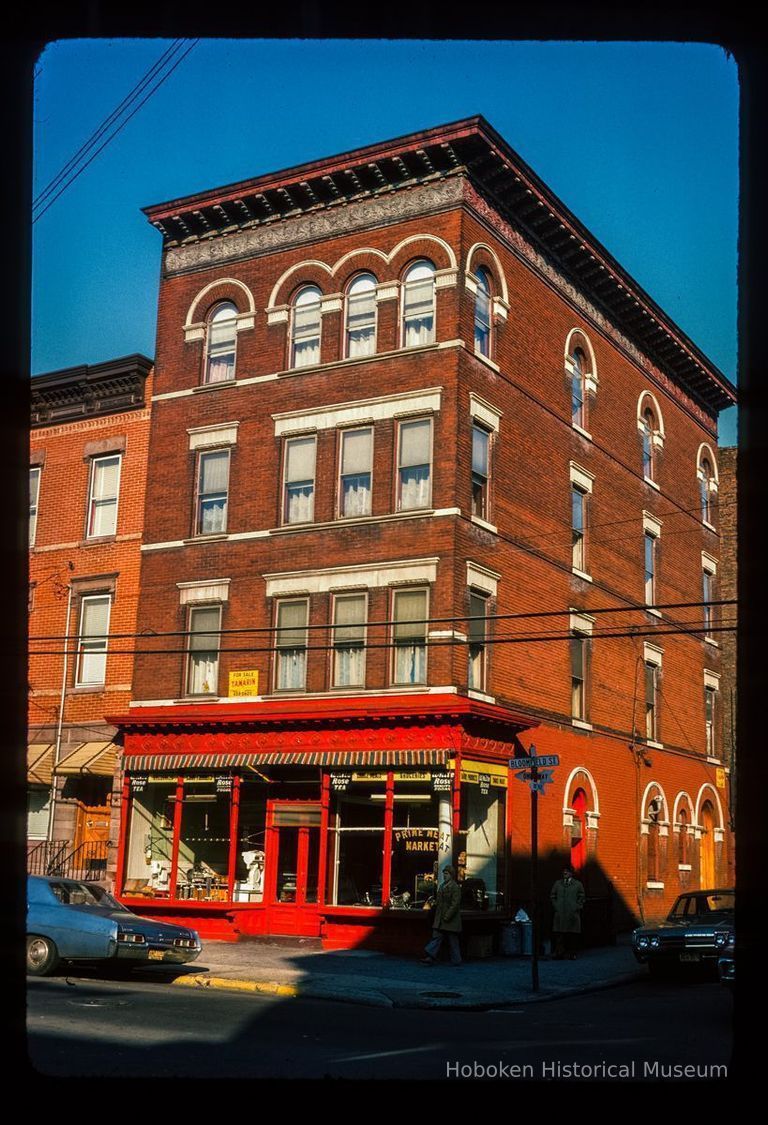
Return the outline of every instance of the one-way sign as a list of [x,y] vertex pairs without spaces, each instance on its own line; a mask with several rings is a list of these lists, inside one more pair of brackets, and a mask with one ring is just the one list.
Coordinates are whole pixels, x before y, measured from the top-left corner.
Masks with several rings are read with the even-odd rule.
[[524,768],[528,769],[542,767],[552,767],[560,765],[560,760],[558,755],[544,755],[540,756],[528,756],[519,758],[509,759],[508,764],[509,768],[513,769]]

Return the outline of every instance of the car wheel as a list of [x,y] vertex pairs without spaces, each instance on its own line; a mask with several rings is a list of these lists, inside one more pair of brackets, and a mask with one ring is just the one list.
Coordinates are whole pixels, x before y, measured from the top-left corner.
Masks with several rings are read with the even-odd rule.
[[51,974],[59,962],[59,955],[55,944],[50,938],[30,934],[27,938],[26,951],[26,972],[30,975],[41,976]]

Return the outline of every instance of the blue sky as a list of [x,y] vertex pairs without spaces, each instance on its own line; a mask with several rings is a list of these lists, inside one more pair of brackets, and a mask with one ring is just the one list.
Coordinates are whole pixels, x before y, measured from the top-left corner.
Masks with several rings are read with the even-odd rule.
[[[153,356],[161,240],[139,208],[480,112],[718,367],[735,381],[737,351],[738,77],[736,64],[721,48],[704,44],[309,40],[201,40],[136,115],[34,225],[32,374],[139,352]],[[110,40],[59,41],[48,46],[36,63],[34,195],[44,188],[172,43],[170,39]],[[735,442],[735,409],[721,415],[721,443]]]

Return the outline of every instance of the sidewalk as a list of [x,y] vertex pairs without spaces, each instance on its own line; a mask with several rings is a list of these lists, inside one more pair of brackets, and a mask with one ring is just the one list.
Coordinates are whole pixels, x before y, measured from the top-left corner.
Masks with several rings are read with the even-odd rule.
[[626,938],[615,946],[584,950],[575,961],[555,961],[545,958],[539,961],[539,992],[532,992],[530,957],[497,957],[469,962],[455,968],[443,963],[430,968],[410,959],[364,950],[324,951],[310,941],[295,940],[288,943],[256,938],[235,943],[206,941],[199,960],[178,970],[172,982],[183,987],[226,989],[273,995],[287,999],[293,997],[333,1000],[383,1007],[414,1008],[487,1009],[556,998],[627,982],[645,974],[646,970],[636,962]]

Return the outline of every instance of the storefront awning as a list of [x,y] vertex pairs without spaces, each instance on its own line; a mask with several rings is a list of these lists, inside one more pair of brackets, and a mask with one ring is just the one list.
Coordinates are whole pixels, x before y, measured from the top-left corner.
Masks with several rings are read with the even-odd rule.
[[117,749],[113,741],[85,742],[73,752],[62,758],[55,770],[56,775],[69,775],[85,773],[102,776],[112,776],[115,770]]
[[28,746],[27,767],[27,778],[29,783],[51,786],[52,780],[53,752],[54,748],[52,744],[32,744]]
[[415,750],[312,751],[246,753],[188,754],[158,754],[129,756],[124,759],[125,769],[130,772],[176,771],[197,768],[210,770],[246,766],[261,767],[274,764],[285,765],[319,766],[323,765],[368,767],[444,765],[455,753],[454,748],[431,748]]

